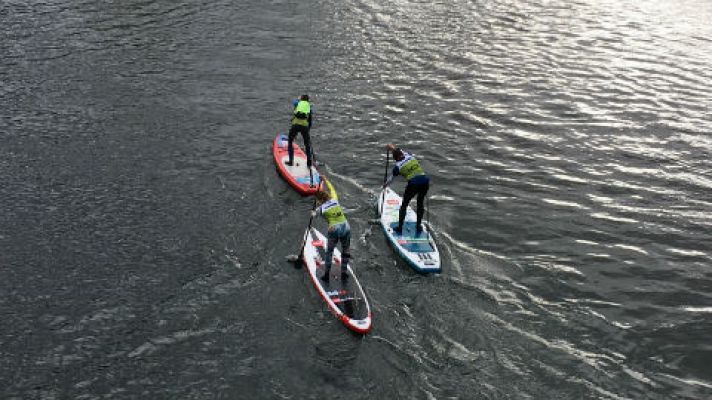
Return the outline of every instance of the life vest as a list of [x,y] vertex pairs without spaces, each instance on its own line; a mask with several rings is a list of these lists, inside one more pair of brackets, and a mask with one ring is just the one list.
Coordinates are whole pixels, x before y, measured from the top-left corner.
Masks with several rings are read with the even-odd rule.
[[295,125],[308,126],[308,117],[310,113],[310,104],[308,101],[300,100],[294,109],[293,113],[292,124]]
[[337,200],[331,199],[320,206],[320,210],[322,214],[326,220],[330,228],[336,225],[347,222],[347,220]]
[[407,180],[419,175],[425,175],[425,173],[419,164],[419,163],[413,156],[408,153],[404,153],[404,158],[396,163],[400,175],[404,177]]

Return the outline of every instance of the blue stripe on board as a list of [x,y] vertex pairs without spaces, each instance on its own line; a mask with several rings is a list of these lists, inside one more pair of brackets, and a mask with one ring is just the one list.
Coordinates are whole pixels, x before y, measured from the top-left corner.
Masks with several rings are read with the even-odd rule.
[[[420,253],[433,252],[436,250],[430,245],[429,238],[429,234],[424,232],[420,234],[416,234],[416,223],[411,221],[405,221],[404,223],[403,230],[401,235],[393,234],[396,240],[405,240],[407,243],[397,243],[409,252]],[[391,228],[397,228],[397,222],[391,224]]]
[[[310,178],[311,177],[308,176],[304,177],[299,177],[295,179],[298,183],[305,184],[310,184]],[[315,173],[313,177],[313,182],[314,186],[316,186],[320,183],[320,179],[319,175]]]

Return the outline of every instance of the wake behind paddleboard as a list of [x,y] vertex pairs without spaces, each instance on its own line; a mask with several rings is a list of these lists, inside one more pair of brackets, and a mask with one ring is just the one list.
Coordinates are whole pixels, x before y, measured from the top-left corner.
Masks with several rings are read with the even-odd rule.
[[407,263],[412,268],[418,272],[423,273],[441,272],[440,256],[433,237],[428,230],[427,226],[423,223],[423,230],[420,234],[416,233],[417,214],[409,205],[405,218],[401,235],[394,232],[393,228],[398,227],[399,211],[403,199],[393,190],[387,187],[382,192],[378,199],[378,209],[381,213],[379,221],[388,240],[392,246]]
[[273,141],[272,150],[275,163],[280,174],[296,191],[305,196],[315,194],[319,189],[321,182],[320,175],[314,166],[311,167],[311,175],[310,170],[307,166],[307,160],[306,155],[297,144],[293,142],[294,157],[292,167],[285,164],[289,160],[287,147],[288,143],[287,135],[282,134],[278,134]]
[[306,233],[307,237],[303,253],[303,262],[317,291],[332,313],[337,318],[348,328],[356,333],[365,334],[369,332],[371,328],[372,317],[370,307],[364,291],[349,264],[347,267],[348,278],[344,281],[341,276],[341,259],[339,249],[334,249],[329,282],[324,282],[321,278],[324,272],[324,258],[328,239],[320,232],[314,228],[310,228]]

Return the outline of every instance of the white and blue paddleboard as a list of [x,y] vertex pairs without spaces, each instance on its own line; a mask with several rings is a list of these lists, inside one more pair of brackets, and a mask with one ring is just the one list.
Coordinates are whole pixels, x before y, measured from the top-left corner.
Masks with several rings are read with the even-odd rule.
[[385,235],[392,246],[406,262],[409,266],[418,272],[423,273],[441,272],[440,256],[434,240],[426,225],[422,224],[423,231],[417,235],[416,230],[417,214],[409,205],[405,218],[401,235],[396,233],[392,230],[398,226],[399,210],[403,199],[393,190],[388,187],[383,190],[378,199],[378,209],[381,214],[379,219]]

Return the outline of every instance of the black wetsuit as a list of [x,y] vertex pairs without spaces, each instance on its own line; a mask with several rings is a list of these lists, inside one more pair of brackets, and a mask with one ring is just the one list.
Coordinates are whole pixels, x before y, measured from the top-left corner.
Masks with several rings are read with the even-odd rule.
[[309,168],[312,164],[312,151],[309,132],[312,124],[312,113],[310,112],[307,117],[308,122],[308,126],[305,126],[296,124],[292,124],[288,136],[288,148],[289,164],[293,163],[293,146],[292,144],[298,133],[301,133],[303,138],[305,150],[304,149],[307,159],[307,165]]

